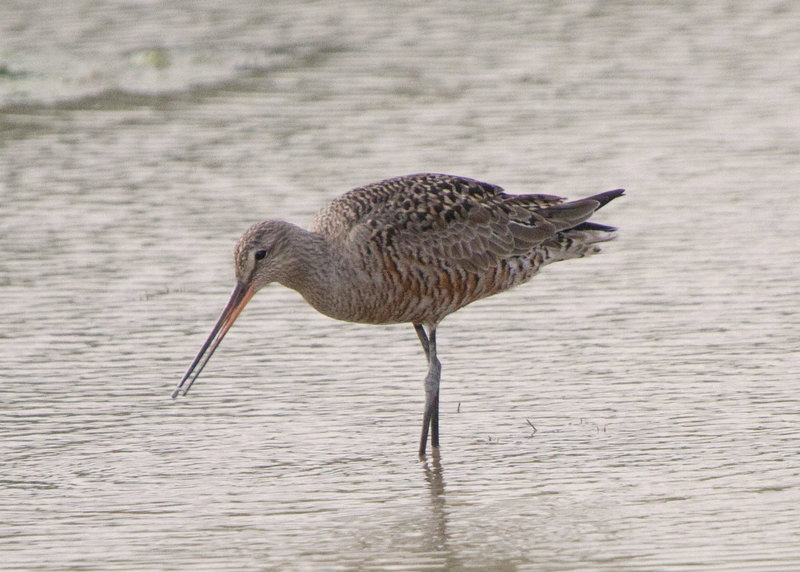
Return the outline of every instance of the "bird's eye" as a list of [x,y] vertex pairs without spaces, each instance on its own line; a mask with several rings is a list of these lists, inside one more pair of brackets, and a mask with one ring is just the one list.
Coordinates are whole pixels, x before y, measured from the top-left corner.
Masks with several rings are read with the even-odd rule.
[[257,260],[261,260],[265,258],[267,254],[267,250],[260,250],[255,252],[255,259]]

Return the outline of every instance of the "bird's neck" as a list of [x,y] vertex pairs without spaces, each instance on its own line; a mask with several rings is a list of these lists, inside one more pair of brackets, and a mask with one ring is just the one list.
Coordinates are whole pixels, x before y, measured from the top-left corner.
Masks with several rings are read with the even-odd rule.
[[329,243],[327,239],[319,234],[295,227],[292,238],[293,250],[293,263],[289,272],[285,273],[278,281],[283,285],[300,293],[307,302],[321,313],[338,318],[337,309],[341,304],[338,294],[342,276],[347,273],[347,262],[340,252]]

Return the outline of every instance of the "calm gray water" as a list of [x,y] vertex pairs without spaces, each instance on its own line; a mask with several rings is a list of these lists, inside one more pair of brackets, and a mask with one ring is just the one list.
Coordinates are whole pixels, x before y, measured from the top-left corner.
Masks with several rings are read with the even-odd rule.
[[[70,2],[3,2],[0,11],[0,553],[3,569],[490,569],[503,570],[796,569],[800,567],[800,234],[800,7],[792,2],[627,3],[343,2]],[[551,266],[526,286],[470,307],[441,324],[438,340],[443,367],[441,460],[420,463],[416,457],[426,364],[411,326],[374,327],[335,322],[313,312],[296,293],[274,286],[254,298],[186,400],[168,395],[207,335],[232,286],[231,247],[245,227],[262,218],[285,218],[304,225],[329,198],[360,184],[418,171],[448,172],[488,180],[514,192],[545,192],[575,197],[624,186],[629,195],[604,208],[597,220],[621,227],[620,237],[599,256]]]

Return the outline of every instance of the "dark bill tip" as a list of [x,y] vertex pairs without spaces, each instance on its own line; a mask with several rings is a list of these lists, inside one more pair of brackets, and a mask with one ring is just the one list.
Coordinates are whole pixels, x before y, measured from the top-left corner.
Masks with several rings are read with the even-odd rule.
[[205,342],[181,380],[170,396],[174,398],[181,394],[185,396],[212,356],[218,346],[243,309],[255,293],[254,287],[248,284],[239,282],[234,289],[228,302],[211,332]]

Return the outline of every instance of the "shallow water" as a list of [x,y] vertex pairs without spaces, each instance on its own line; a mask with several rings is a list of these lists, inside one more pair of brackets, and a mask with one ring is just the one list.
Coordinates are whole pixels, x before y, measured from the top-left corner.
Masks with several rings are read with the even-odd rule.
[[[800,566],[800,408],[796,375],[800,345],[798,154],[799,79],[800,11],[791,3],[712,3],[691,9],[654,3],[609,6],[575,2],[566,6],[440,2],[424,6],[356,1],[336,4],[239,2],[233,11],[199,3],[142,4],[4,3],[0,10],[0,418],[0,552],[8,569],[356,569],[790,569]],[[423,398],[424,359],[411,326],[376,327],[339,323],[314,313],[296,293],[274,286],[255,297],[186,400],[168,396],[203,341],[232,287],[231,246],[256,219],[284,218],[304,225],[327,200],[356,185],[418,171],[450,172],[487,180],[514,192],[547,192],[575,197],[623,186],[629,193],[597,215],[622,230],[601,256],[550,266],[529,284],[450,316],[438,330],[443,366],[441,459],[420,463],[415,457]]]

